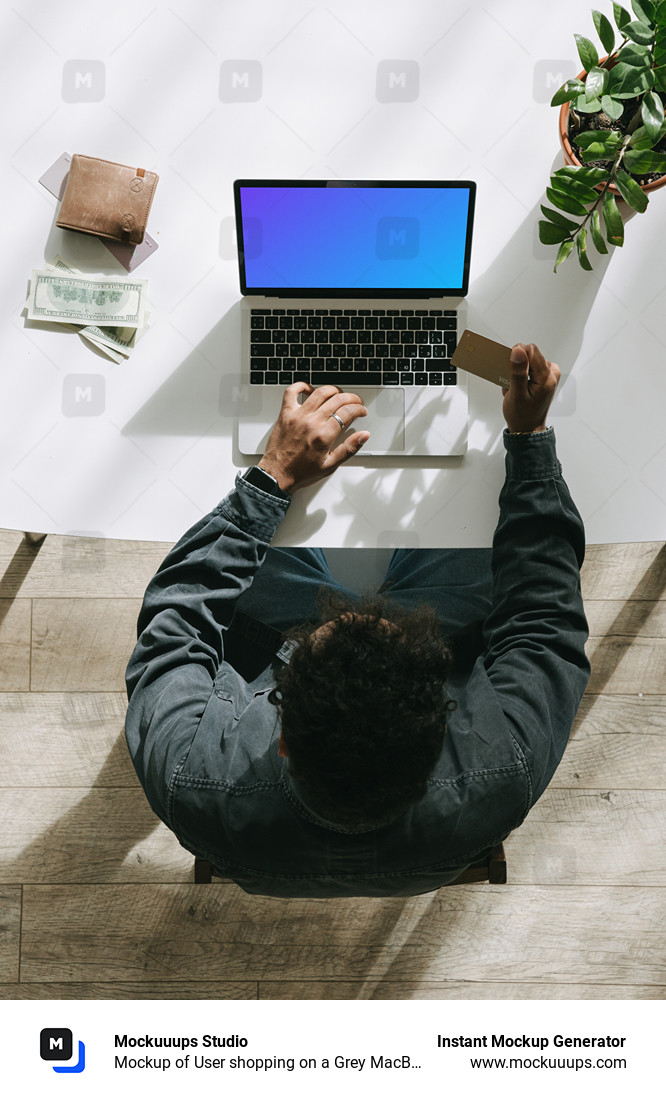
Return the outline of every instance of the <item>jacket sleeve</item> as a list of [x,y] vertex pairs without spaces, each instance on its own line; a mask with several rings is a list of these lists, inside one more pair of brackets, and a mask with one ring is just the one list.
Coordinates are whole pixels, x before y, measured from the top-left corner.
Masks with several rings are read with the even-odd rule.
[[530,806],[542,795],[564,752],[576,712],[591,671],[584,650],[588,634],[580,587],[580,567],[584,558],[585,540],[582,520],[571,497],[556,456],[553,428],[533,435],[515,436],[505,431],[506,479],[500,495],[500,516],[492,544],[493,608],[484,625],[485,670],[515,739],[524,754],[532,786]]
[[187,532],[167,556],[146,591],[138,622],[138,641],[127,667],[126,680],[129,704],[126,720],[126,737],[134,765],[154,811],[170,825],[169,795],[174,769],[187,752],[209,698],[213,683],[224,653],[224,635],[232,620],[237,599],[250,585],[289,502],[280,500],[237,476],[235,489],[209,514]]

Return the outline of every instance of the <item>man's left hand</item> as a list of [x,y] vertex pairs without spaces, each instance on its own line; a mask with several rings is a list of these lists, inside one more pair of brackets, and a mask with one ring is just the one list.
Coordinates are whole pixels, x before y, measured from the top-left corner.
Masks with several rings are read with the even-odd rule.
[[[258,465],[274,477],[281,489],[291,493],[328,476],[344,462],[358,452],[370,436],[369,431],[358,431],[336,444],[341,432],[349,427],[357,417],[367,415],[367,410],[357,394],[342,392],[337,387],[328,385],[313,389],[307,382],[296,382],[285,389],[279,417],[271,432],[264,455]],[[299,394],[308,394],[302,404],[298,401]]]

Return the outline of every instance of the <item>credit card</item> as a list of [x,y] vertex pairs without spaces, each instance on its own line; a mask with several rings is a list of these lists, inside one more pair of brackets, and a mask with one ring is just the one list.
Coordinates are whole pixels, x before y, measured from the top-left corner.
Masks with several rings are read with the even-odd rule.
[[510,383],[510,364],[509,360],[511,348],[466,329],[463,333],[451,359],[451,365],[467,371],[506,389]]

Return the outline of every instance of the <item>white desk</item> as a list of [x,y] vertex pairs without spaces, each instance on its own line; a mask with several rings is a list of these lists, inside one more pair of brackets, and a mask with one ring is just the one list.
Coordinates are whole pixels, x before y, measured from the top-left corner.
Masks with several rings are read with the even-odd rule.
[[[572,33],[593,34],[590,3],[572,0],[545,6],[522,0],[327,2],[169,3],[121,0],[109,7],[71,0],[62,8],[44,1],[5,13],[1,77],[4,97],[2,191],[5,216],[0,394],[0,525],[12,529],[173,541],[227,492],[236,470],[248,464],[235,448],[233,391],[239,356],[238,281],[233,231],[232,179],[246,177],[473,178],[478,184],[468,326],[506,343],[535,340],[566,376],[551,414],[567,479],[585,519],[590,543],[666,539],[666,365],[663,339],[666,269],[659,261],[666,224],[666,191],[655,194],[645,215],[632,217],[625,247],[583,273],[573,257],[553,276],[554,251],[537,242],[539,208],[552,167],[562,163],[556,134],[557,112],[546,104],[557,84],[578,69]],[[116,366],[72,334],[27,326],[21,314],[29,270],[58,252],[82,271],[123,271],[98,241],[54,229],[56,203],[36,180],[65,149],[140,165],[161,173],[148,228],[160,249],[135,272],[148,280],[152,326],[127,363]],[[357,546],[489,544],[504,467],[500,390],[471,378],[469,452],[463,460],[405,461],[360,459],[325,483],[298,495],[279,533],[280,543]]]

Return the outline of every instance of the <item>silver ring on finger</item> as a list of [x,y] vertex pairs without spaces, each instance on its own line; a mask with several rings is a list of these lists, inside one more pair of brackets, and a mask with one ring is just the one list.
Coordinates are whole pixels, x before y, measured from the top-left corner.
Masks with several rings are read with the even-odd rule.
[[338,423],[340,427],[341,430],[345,430],[346,426],[343,421],[337,414],[338,413],[333,413],[332,416]]

